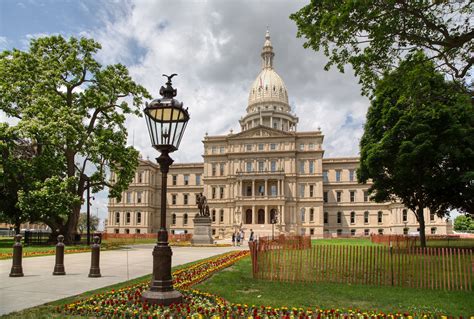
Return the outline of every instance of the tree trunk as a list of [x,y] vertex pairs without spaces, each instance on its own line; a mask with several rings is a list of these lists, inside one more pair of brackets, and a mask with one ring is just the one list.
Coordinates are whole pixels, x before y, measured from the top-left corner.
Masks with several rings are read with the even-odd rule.
[[68,220],[64,228],[64,234],[65,239],[64,241],[68,243],[72,243],[74,240],[74,235],[76,234],[77,230],[77,226],[79,218],[81,206],[80,204],[74,206],[71,213],[68,217]]
[[15,234],[20,234],[20,225],[22,225],[18,222],[19,223],[15,223],[14,228]]
[[420,235],[420,243],[421,247],[425,248],[426,246],[426,245],[425,224],[423,208],[419,208],[421,207],[417,208],[417,217],[420,227],[419,233]]

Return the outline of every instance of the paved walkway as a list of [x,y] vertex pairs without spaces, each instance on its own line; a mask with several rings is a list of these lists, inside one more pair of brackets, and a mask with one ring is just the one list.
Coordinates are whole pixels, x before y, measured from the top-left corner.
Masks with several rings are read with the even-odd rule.
[[[13,278],[9,277],[12,261],[11,259],[0,261],[0,315],[21,310],[92,290],[149,274],[152,270],[152,244],[132,246],[128,249],[115,250],[101,252],[100,263],[102,278],[89,278],[88,274],[90,266],[90,253],[65,254],[65,276],[52,276],[55,260],[55,256],[23,258],[23,267],[24,277]],[[243,245],[242,247],[172,247],[173,253],[172,262],[174,266],[209,257],[233,250],[249,248]]]

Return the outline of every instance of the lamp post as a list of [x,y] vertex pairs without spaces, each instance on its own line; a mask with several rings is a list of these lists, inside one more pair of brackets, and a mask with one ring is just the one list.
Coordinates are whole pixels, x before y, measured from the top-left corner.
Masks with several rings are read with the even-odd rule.
[[174,162],[168,154],[177,150],[179,146],[189,118],[188,110],[183,108],[183,104],[174,98],[178,91],[172,87],[171,78],[178,74],[172,74],[171,76],[163,75],[168,78],[165,87],[160,87],[160,94],[162,98],[154,100],[147,104],[144,113],[151,140],[152,146],[162,154],[157,159],[162,175],[161,202],[160,227],[157,236],[157,243],[153,250],[153,272],[149,290],[145,291],[142,295],[142,300],[152,304],[168,305],[182,302],[182,294],[173,289],[171,270],[171,265],[172,251],[168,244],[168,233],[166,227],[166,205],[167,183],[167,175],[170,165]]
[[272,240],[274,240],[274,227],[277,222],[278,224],[278,217],[276,213],[273,216],[272,220],[271,218],[272,230]]

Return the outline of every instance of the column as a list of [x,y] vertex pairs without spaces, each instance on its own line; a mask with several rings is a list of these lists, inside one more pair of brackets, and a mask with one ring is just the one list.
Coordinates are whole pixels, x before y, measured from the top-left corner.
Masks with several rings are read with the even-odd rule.
[[264,195],[267,196],[269,195],[268,188],[268,179],[265,179],[265,186]]
[[281,180],[278,179],[277,182],[277,196],[281,196],[280,184]]
[[269,218],[268,205],[265,205],[265,209],[264,220],[264,224],[268,224],[269,222]]
[[252,183],[252,196],[255,197],[255,181],[253,178]]
[[281,208],[281,222],[284,226],[285,224],[285,205],[282,205]]
[[257,213],[255,209],[255,205],[252,205],[252,224],[257,224]]

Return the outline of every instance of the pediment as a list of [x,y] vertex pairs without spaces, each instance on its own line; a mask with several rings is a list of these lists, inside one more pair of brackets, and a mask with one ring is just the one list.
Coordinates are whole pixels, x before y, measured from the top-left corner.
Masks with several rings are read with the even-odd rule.
[[289,137],[294,135],[290,132],[287,132],[275,129],[261,125],[260,125],[250,129],[233,135],[230,139],[237,138],[241,139],[242,138],[248,138],[269,137]]

